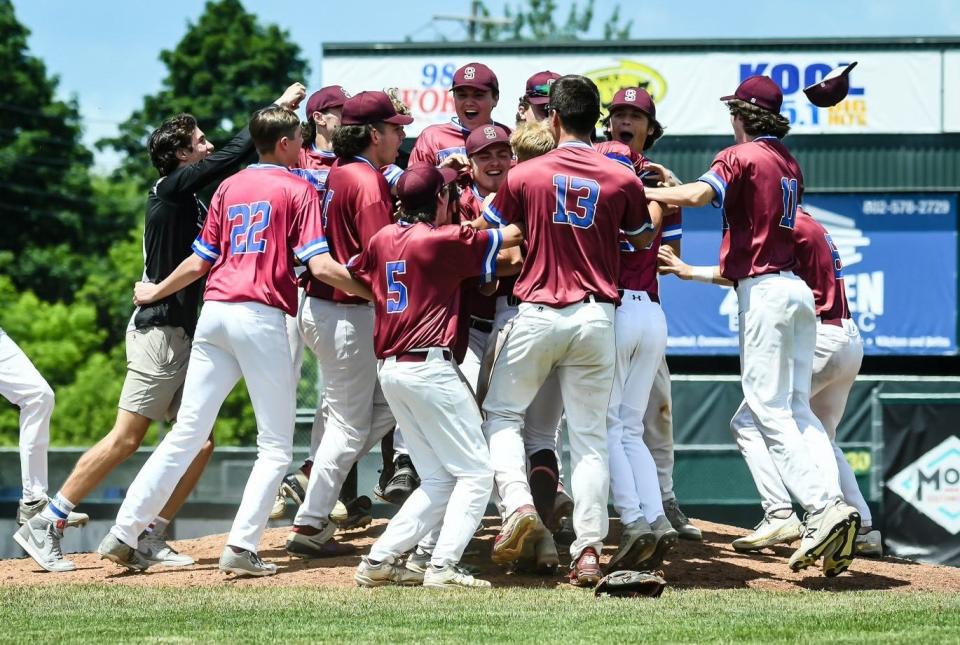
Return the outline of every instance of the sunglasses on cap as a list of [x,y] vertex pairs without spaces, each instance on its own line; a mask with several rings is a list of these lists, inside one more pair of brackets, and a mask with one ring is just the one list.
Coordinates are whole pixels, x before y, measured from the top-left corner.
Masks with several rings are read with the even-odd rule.
[[527,94],[528,96],[535,97],[545,97],[549,96],[551,84],[546,83],[533,86],[532,91]]

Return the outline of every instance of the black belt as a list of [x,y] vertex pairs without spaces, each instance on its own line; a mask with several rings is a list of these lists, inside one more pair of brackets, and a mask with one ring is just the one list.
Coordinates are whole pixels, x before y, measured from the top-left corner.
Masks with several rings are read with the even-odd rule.
[[494,326],[493,321],[479,318],[471,316],[470,327],[485,333],[492,333]]
[[522,301],[517,297],[511,294],[507,296],[507,302],[508,306],[514,307],[518,306]]
[[[645,292],[651,301],[657,304],[660,304],[660,299],[657,293],[653,292]],[[622,301],[624,295],[624,289],[618,289],[618,294]]]
[[[429,350],[423,349],[425,350],[413,350],[397,354],[395,357],[396,362],[425,362],[427,359]],[[452,355],[450,351],[445,349],[442,352],[443,359],[450,362]]]
[[751,278],[755,278],[767,275],[775,275],[784,274],[790,272],[787,270],[771,270],[758,273],[752,274],[743,278],[739,280],[732,280],[733,285],[734,289],[738,288],[740,280]]

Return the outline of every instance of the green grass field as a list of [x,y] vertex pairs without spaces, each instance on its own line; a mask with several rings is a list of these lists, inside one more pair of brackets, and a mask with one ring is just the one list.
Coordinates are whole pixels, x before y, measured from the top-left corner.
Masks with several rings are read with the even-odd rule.
[[420,589],[330,589],[267,587],[142,588],[115,584],[111,586],[0,587],[0,642],[122,642],[145,641],[184,642],[508,642],[599,642],[614,643],[648,641],[693,642],[955,642],[960,640],[960,595],[876,592],[832,593],[827,592],[775,593],[744,590],[729,591],[669,590],[658,600],[595,599],[590,593],[574,589],[502,589],[487,593],[430,592]]

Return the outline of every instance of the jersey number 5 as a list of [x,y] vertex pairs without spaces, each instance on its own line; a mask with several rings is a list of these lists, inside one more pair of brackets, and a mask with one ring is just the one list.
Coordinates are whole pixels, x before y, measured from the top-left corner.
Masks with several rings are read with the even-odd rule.
[[407,288],[405,284],[397,279],[397,275],[402,275],[406,273],[405,261],[393,261],[386,263],[386,278],[387,288],[386,311],[389,314],[400,313],[406,310],[408,303]]
[[784,228],[793,230],[795,225],[796,214],[798,203],[798,180],[794,178],[781,177],[781,183],[783,202],[783,214],[779,225]]
[[592,226],[595,218],[597,201],[601,189],[597,181],[586,178],[562,175],[554,175],[553,182],[555,188],[557,205],[553,218],[553,222],[559,224],[567,224],[579,228],[588,228]]
[[249,204],[238,204],[228,207],[227,219],[232,225],[230,230],[231,250],[231,255],[254,253],[263,253],[266,248],[266,241],[262,234],[270,222],[271,205],[266,200]]

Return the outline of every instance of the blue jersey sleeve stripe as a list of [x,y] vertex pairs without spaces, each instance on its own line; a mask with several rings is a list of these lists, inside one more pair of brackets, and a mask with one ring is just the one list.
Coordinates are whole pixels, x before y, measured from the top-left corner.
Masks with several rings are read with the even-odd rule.
[[329,252],[328,244],[323,237],[295,251],[296,257],[304,264],[311,258],[320,254]]
[[205,242],[202,238],[198,236],[194,242],[195,245],[199,245],[213,256],[215,257],[219,257],[221,251],[216,247],[212,245]]
[[666,240],[670,240],[679,239],[682,237],[682,225],[677,224],[672,226],[664,227],[662,237],[662,239]]
[[503,235],[502,231],[495,229],[491,229],[486,232],[489,234],[487,248],[483,262],[483,272],[481,278],[483,284],[489,283],[496,279],[496,264],[497,256],[502,246],[503,239]]
[[708,184],[715,191],[715,197],[711,202],[714,207],[722,207],[725,196],[725,192],[727,185],[719,175],[712,171],[709,171],[703,175],[697,180]]
[[403,172],[403,170],[398,166],[394,164],[391,164],[383,169],[383,174],[389,185],[392,187],[396,184]]
[[491,202],[483,211],[483,216],[486,221],[497,226],[503,226],[504,222],[501,215]]
[[318,244],[322,244],[326,246],[327,244],[325,237],[322,236],[309,241],[301,246],[294,249],[294,254],[298,255],[302,252]]
[[216,262],[217,256],[210,253],[202,246],[195,242],[192,246],[192,251],[198,256],[205,261],[212,263]]
[[627,157],[621,154],[613,152],[608,152],[610,153],[605,153],[605,156],[623,165],[632,171],[636,171],[633,165]]

